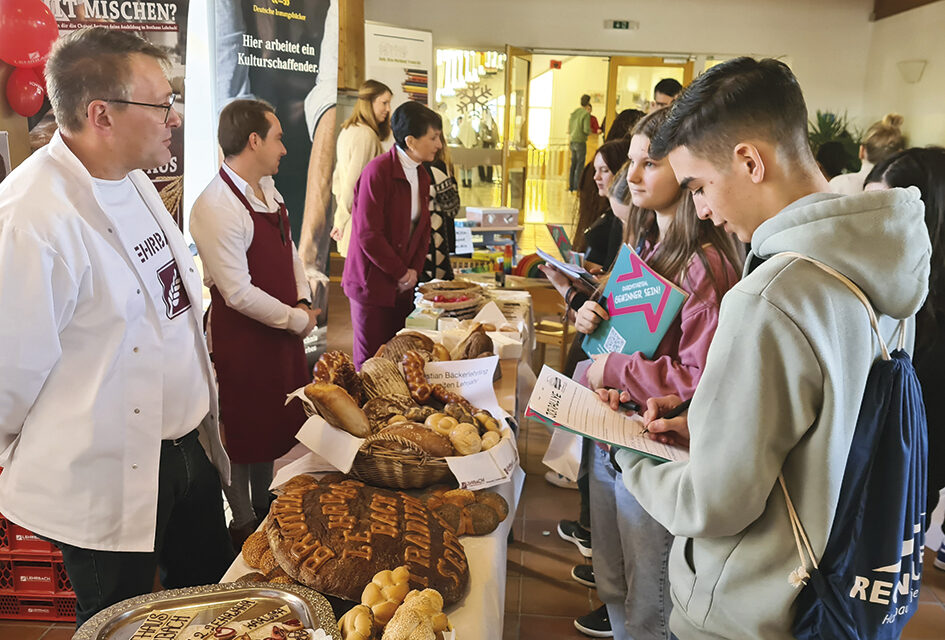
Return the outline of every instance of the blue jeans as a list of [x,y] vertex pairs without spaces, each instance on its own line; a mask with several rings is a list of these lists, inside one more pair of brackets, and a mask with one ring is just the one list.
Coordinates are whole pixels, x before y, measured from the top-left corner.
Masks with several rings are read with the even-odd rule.
[[585,165],[586,150],[587,148],[586,142],[570,142],[571,161],[569,175],[569,190],[574,191],[578,190],[580,178]]
[[668,577],[668,559],[673,537],[645,511],[623,484],[622,477],[611,465],[608,454],[595,445],[590,450],[590,513],[593,541],[593,566],[598,597],[606,605],[615,640],[666,640],[670,639],[669,618],[672,607]]

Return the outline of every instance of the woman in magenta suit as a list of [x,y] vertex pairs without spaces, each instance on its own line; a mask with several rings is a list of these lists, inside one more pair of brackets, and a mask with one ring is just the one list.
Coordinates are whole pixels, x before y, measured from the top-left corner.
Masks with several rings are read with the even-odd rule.
[[352,209],[351,238],[342,279],[342,286],[349,299],[353,332],[353,358],[357,368],[405,325],[406,318],[413,309],[413,291],[426,256],[430,243],[429,177],[421,163],[432,161],[441,144],[442,121],[439,115],[419,103],[407,102],[394,111],[390,122],[396,144],[390,151],[375,158],[365,167],[356,185]]

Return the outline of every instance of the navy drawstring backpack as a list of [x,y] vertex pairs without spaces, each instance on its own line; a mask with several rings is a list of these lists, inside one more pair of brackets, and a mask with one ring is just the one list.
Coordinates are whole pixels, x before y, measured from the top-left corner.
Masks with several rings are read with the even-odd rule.
[[899,347],[890,354],[880,334],[876,316],[865,294],[845,276],[807,256],[790,254],[810,262],[843,281],[868,309],[870,321],[882,347],[882,356],[870,370],[845,468],[838,504],[823,556],[817,561],[792,502],[782,475],[779,479],[785,497],[802,565],[789,577],[794,586],[804,585],[796,601],[793,633],[799,640],[893,640],[898,638],[918,606],[925,524],[927,445],[926,416],[919,383],[909,355],[904,351],[905,323],[900,324]]

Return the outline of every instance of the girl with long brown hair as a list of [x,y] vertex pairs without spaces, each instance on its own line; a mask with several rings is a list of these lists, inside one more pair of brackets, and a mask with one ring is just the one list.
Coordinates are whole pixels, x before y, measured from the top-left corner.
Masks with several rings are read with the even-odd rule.
[[[651,359],[639,353],[597,355],[584,376],[589,387],[619,389],[623,398],[644,406],[648,398],[672,394],[685,398],[691,397],[702,373],[710,343],[716,328],[722,295],[737,282],[741,259],[732,236],[697,215],[696,205],[688,191],[681,188],[667,159],[656,160],[648,155],[650,141],[669,112],[665,107],[646,116],[633,129],[629,150],[626,180],[632,202],[625,228],[625,238],[653,270],[691,294]],[[641,508],[624,486],[619,470],[612,465],[608,453],[595,446],[589,452],[590,516],[593,534],[593,567],[599,597],[606,608],[578,619],[578,626],[591,627],[590,616],[607,617],[615,638],[669,638],[668,617],[672,606],[668,588],[666,558],[673,537]],[[592,333],[608,313],[593,298],[581,305],[574,324],[581,333]]]
[[364,168],[369,162],[392,146],[390,123],[390,104],[392,92],[388,86],[380,82],[368,79],[359,88],[357,103],[351,116],[343,123],[337,140],[336,165],[333,176],[332,190],[337,204],[331,236],[336,241],[340,255],[346,256],[350,240],[351,222],[351,210],[355,185]]

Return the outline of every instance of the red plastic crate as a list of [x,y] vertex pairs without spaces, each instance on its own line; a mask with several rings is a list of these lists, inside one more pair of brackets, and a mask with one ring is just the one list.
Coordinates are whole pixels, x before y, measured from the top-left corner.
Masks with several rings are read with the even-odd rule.
[[9,521],[0,514],[0,553],[25,554],[34,555],[39,554],[45,557],[54,556],[61,559],[61,552],[52,544],[43,540],[28,530],[16,524]]
[[38,556],[31,557],[23,555],[0,554],[0,590],[14,592],[18,594],[31,594],[56,595],[72,592],[71,584],[61,559],[49,559]]
[[8,593],[0,593],[0,619],[33,620],[63,622],[74,622],[76,617],[76,603],[74,595],[68,594],[61,594],[50,596]]

